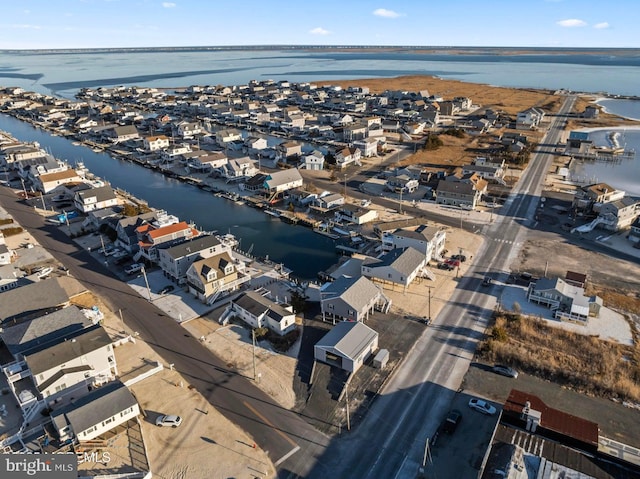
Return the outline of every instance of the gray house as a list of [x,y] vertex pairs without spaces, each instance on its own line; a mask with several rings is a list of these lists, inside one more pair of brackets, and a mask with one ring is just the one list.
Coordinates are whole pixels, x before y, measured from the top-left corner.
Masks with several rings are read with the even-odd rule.
[[558,319],[577,321],[586,323],[589,317],[593,316],[597,317],[602,306],[602,299],[597,296],[589,297],[585,296],[583,288],[568,283],[564,280],[560,278],[550,279],[546,278],[542,278],[537,281],[530,283],[527,294],[527,299],[532,302],[546,306],[554,312],[554,316]]
[[390,251],[379,258],[369,258],[363,262],[362,269],[362,275],[373,280],[377,280],[384,283],[389,282],[402,285],[406,289],[415,278],[419,276],[426,265],[427,261],[425,255],[412,247],[406,247],[402,248],[396,248]]
[[383,303],[385,299],[380,288],[365,277],[350,277],[344,276],[324,285],[323,285],[320,292],[321,298],[321,307],[323,322],[329,317],[335,322],[337,320],[346,320],[365,321],[369,314],[373,311],[375,307]]
[[378,349],[378,333],[361,322],[353,321],[343,321],[338,323],[319,341],[314,346],[314,360],[338,367],[352,374],[359,369],[367,358]]

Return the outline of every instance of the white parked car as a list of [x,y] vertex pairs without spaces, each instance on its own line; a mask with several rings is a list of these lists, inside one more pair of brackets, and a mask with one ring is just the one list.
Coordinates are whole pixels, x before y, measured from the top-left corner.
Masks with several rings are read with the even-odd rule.
[[181,425],[182,419],[180,416],[174,415],[160,415],[155,422],[156,426],[163,427],[177,427]]
[[140,263],[135,263],[125,268],[124,272],[129,275],[137,273],[141,271],[144,265]]
[[477,398],[472,398],[469,402],[469,407],[484,414],[489,415],[494,415],[496,412],[496,408],[485,401]]

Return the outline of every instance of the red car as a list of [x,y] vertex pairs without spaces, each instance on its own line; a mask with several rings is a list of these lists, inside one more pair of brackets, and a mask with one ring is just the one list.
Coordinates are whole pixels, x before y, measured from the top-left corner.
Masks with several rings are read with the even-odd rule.
[[445,262],[448,264],[454,267],[459,267],[460,265],[460,261],[456,259],[449,259]]

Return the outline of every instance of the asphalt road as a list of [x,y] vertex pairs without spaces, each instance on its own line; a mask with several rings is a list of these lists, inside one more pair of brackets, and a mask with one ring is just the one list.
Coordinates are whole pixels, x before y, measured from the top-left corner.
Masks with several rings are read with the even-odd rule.
[[[495,298],[488,289],[481,286],[485,273],[505,273],[532,223],[546,173],[553,159],[553,147],[541,146],[535,154],[517,186],[493,224],[483,229],[484,242],[474,259],[474,264],[459,283],[451,299],[420,338],[407,358],[374,403],[366,419],[352,435],[334,440],[320,461],[324,467],[314,469],[309,478],[327,478],[325,468],[329,465],[335,478],[415,478],[423,462],[426,439],[432,437],[451,404],[473,357],[477,342],[481,339],[495,305]],[[469,457],[450,462],[446,476],[439,467],[438,478],[474,477],[478,457]],[[570,110],[576,98],[568,96],[557,117],[553,118],[548,132],[540,145],[552,145],[557,142],[565,121],[564,114]]]
[[[249,380],[228,369],[225,364],[177,323],[145,299],[141,297],[73,242],[55,226],[45,224],[44,219],[30,207],[20,202],[9,188],[0,187],[0,204],[46,249],[59,261],[70,269],[71,274],[89,289],[101,297],[112,311],[122,310],[125,323],[130,330],[138,332],[141,339],[150,345],[163,358],[165,365],[171,364],[219,411],[253,437],[257,444],[268,453],[272,461],[277,465],[303,451],[309,458],[318,455],[328,443],[327,437],[317,431],[296,414],[279,406]],[[313,462],[296,460],[294,469],[286,469],[304,478]]]

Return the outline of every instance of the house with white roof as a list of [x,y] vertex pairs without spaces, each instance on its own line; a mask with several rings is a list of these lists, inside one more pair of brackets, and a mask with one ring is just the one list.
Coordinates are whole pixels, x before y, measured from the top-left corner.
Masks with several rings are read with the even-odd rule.
[[359,225],[374,221],[378,216],[378,212],[374,209],[369,209],[350,204],[344,204],[338,208],[338,209],[335,213],[335,222],[345,222]]

